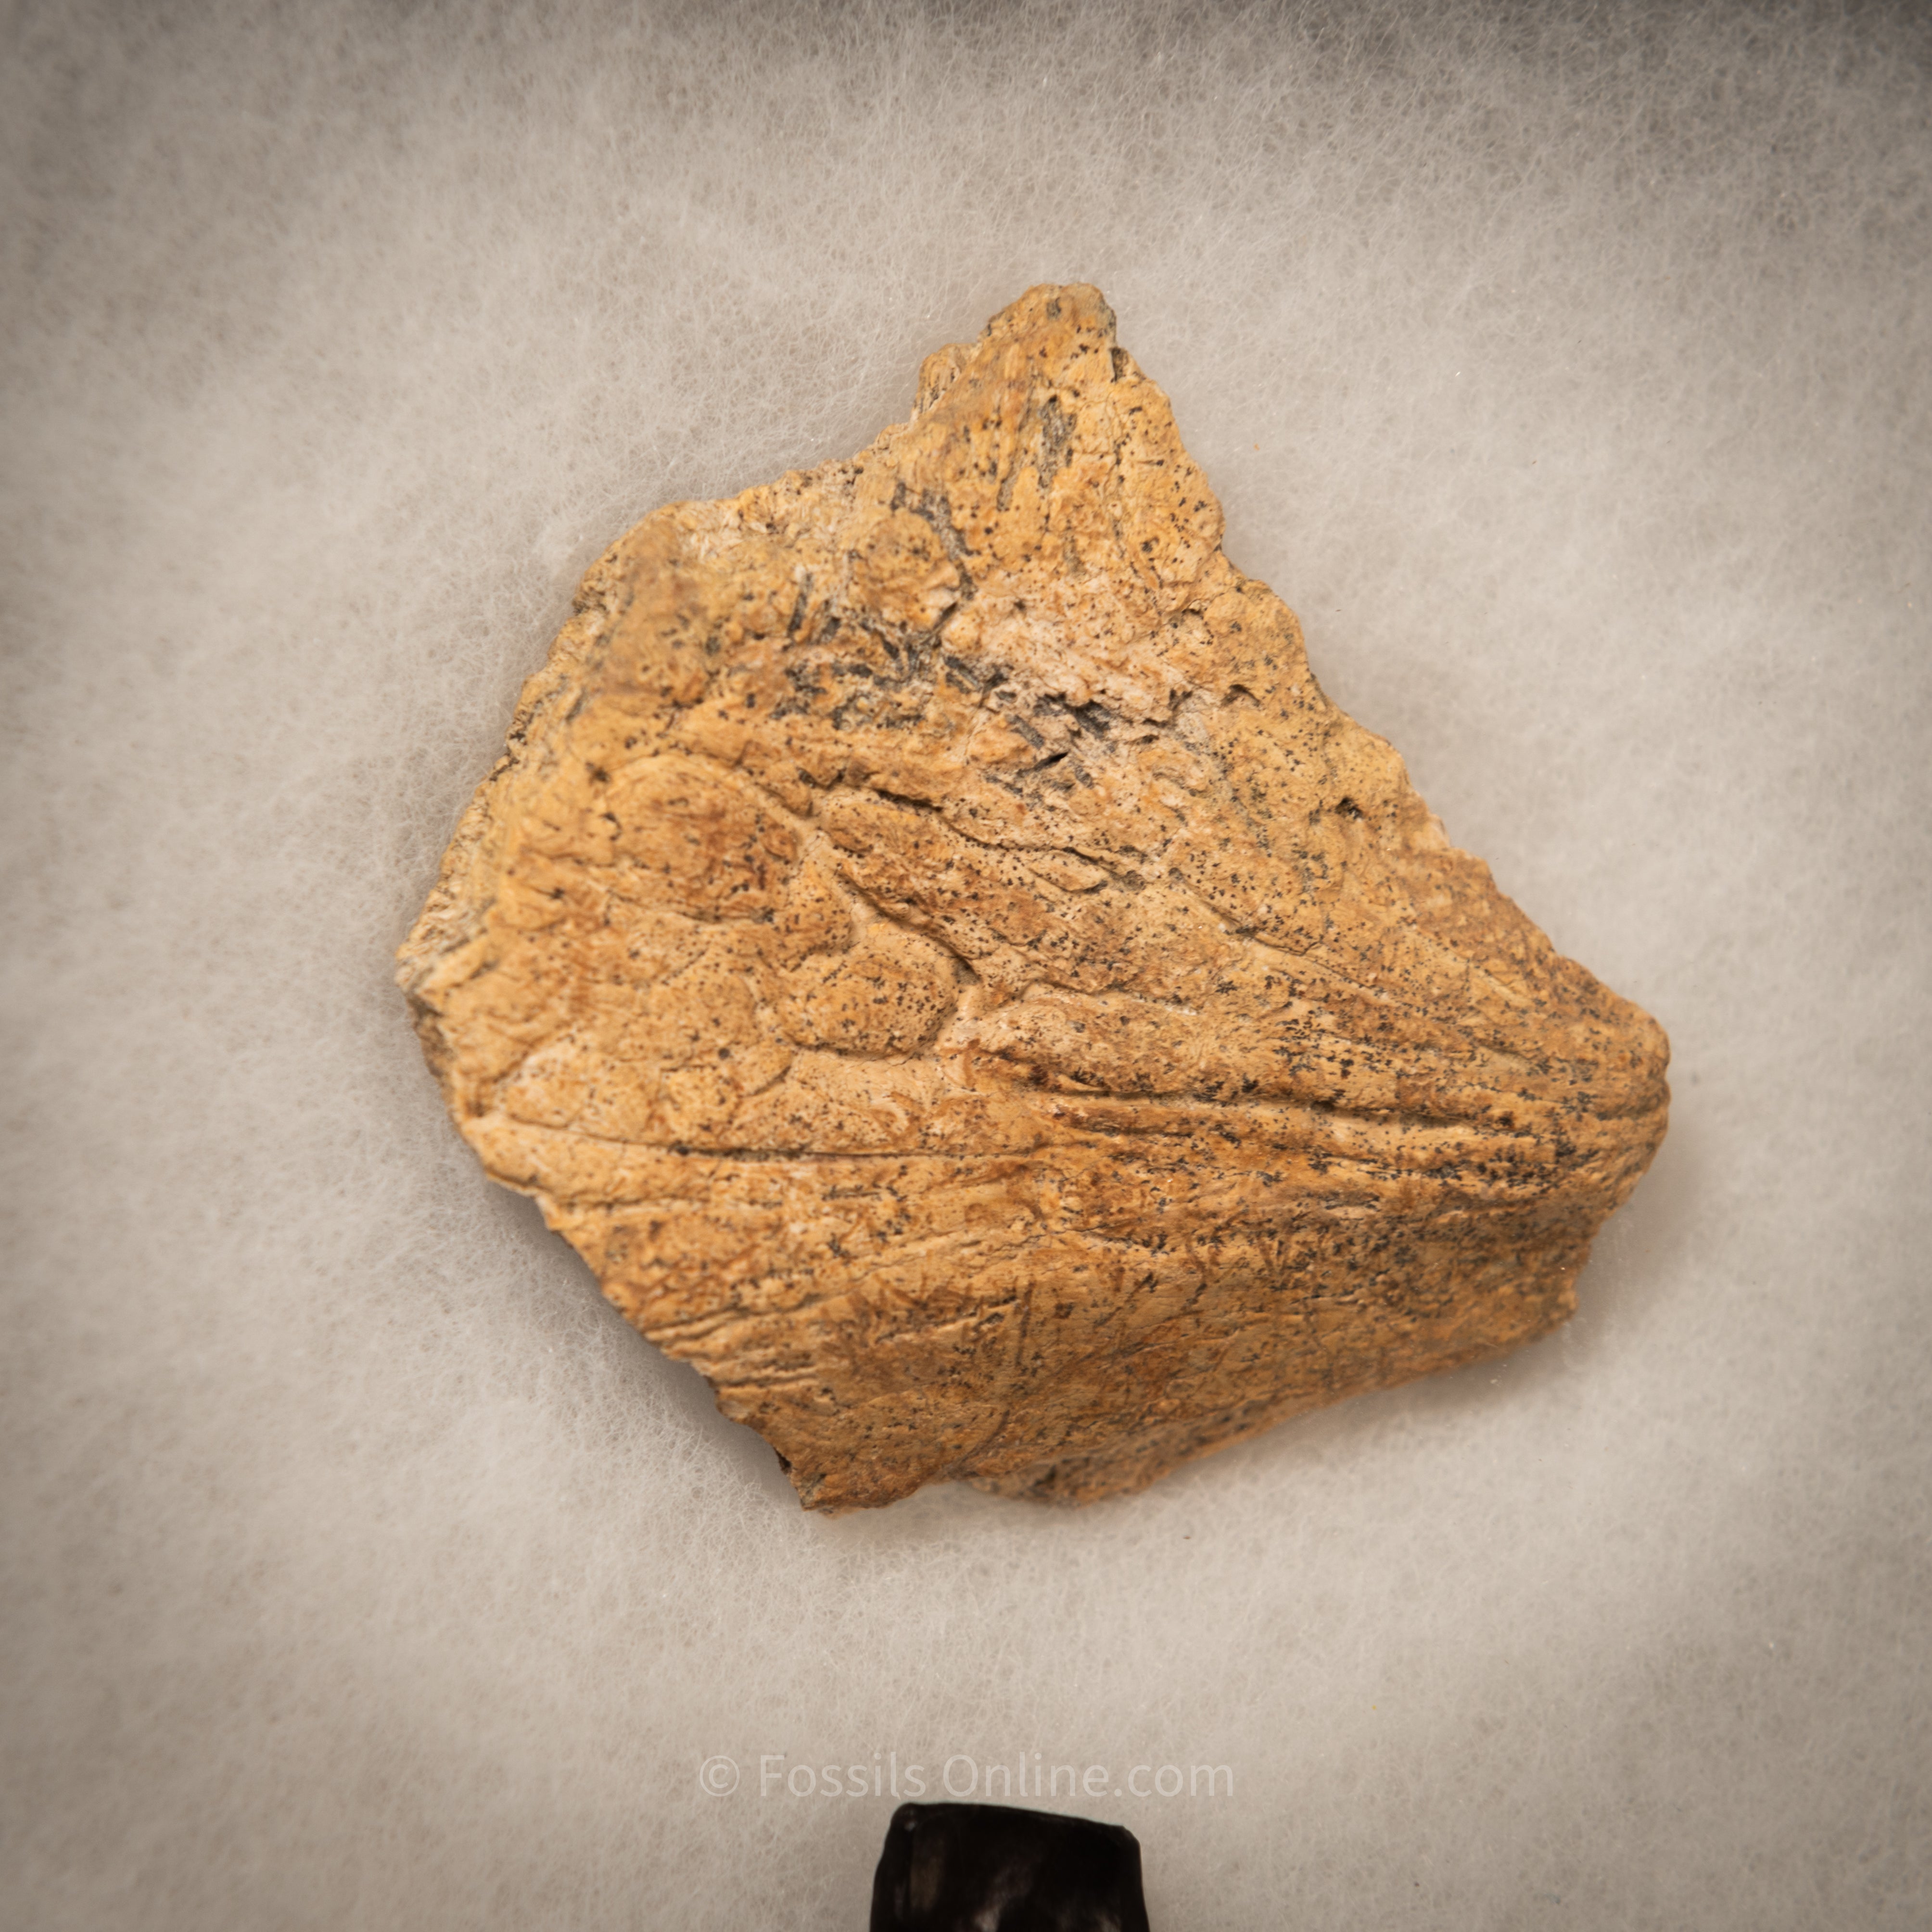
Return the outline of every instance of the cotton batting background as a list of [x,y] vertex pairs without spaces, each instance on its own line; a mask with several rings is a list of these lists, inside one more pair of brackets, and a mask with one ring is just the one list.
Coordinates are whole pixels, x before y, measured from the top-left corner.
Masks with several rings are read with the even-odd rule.
[[[0,1916],[10,1927],[207,1928],[860,1928],[892,1772],[1102,1767],[1102,1788],[1051,1803],[1124,1824],[1142,1844],[1157,1931],[1305,1928],[1916,1928],[1931,1914],[1928,760],[1932,754],[1932,36],[1910,7],[12,4],[4,11],[4,1643],[0,1643]],[[1096,282],[1222,498],[1228,550],[1298,610],[1325,688],[1388,738],[1460,842],[1559,945],[1668,1028],[1672,1132],[1581,1286],[1581,1312],[1508,1363],[1354,1402],[1083,1514],[942,1489],[882,1513],[824,1521],[800,1513],[770,1452],[606,1309],[529,1204],[485,1181],[445,1116],[390,981],[454,818],[498,746],[578,574],[629,522],[845,453],[903,416],[920,360],[1034,284]],[[1158,1790],[1164,1767],[1226,1766],[1234,1789]]]

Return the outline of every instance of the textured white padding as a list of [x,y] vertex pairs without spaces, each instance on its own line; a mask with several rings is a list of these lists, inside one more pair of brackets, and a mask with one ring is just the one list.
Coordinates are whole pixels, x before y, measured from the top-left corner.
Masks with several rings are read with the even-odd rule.
[[[1927,879],[1932,868],[1932,44],[1919,9],[1402,4],[1218,10],[1202,4],[6,8],[0,48],[4,604],[4,1408],[0,1408],[0,1922],[10,1928],[812,1928],[862,1925],[890,1792],[825,1795],[822,1766],[1226,1765],[1233,1795],[1053,1800],[1140,1836],[1156,1932],[1248,1928],[1916,1928],[1932,1918]],[[1453,836],[1567,950],[1654,1014],[1673,1040],[1671,1136],[1559,1335],[1505,1364],[1372,1396],[1072,1514],[945,1490],[838,1520],[803,1515],[766,1448],[614,1316],[532,1206],[491,1186],[448,1124],[389,980],[453,823],[598,549],[653,506],[848,453],[906,412],[920,358],[1043,279],[1100,284],[1228,512],[1228,550],[1301,615],[1325,688],[1388,737]]]

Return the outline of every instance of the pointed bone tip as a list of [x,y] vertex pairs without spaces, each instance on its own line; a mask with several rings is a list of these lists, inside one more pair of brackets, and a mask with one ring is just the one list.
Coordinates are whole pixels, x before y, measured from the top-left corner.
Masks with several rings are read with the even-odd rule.
[[1030,334],[1060,332],[1098,334],[1110,347],[1116,340],[1117,320],[1114,311],[1098,287],[1083,282],[1064,284],[1037,284],[998,313],[988,321],[982,335],[1001,341]]

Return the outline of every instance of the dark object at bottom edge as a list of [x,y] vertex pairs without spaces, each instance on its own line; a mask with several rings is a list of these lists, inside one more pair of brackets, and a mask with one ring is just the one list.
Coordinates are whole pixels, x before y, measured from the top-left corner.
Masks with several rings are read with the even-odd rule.
[[875,1875],[868,1932],[1150,1932],[1142,1894],[1139,1844],[1127,1829],[1078,1818],[1004,1807],[966,1804],[905,1804],[893,1814]]

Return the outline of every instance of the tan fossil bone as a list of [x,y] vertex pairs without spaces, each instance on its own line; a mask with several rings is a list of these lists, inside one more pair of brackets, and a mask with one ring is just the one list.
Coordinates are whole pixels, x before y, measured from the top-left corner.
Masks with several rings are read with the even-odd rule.
[[503,757],[464,814],[400,974],[456,1123],[494,1179],[533,1195],[626,1316],[776,1448],[808,1505],[884,1504],[938,1479],[1072,1502],[1124,1490],[1300,1410],[1516,1347],[1564,1318],[1593,1234],[1641,1175],[1665,1131],[1666,1043],[1656,1024],[1555,950],[1427,812],[1391,748],[1323,697],[1291,611],[1222,555],[1220,506],[1095,290],[1040,286],[922,367],[914,412],[860,454],[719,502],[674,503],[646,518],[591,568],[546,666],[527,683]]

